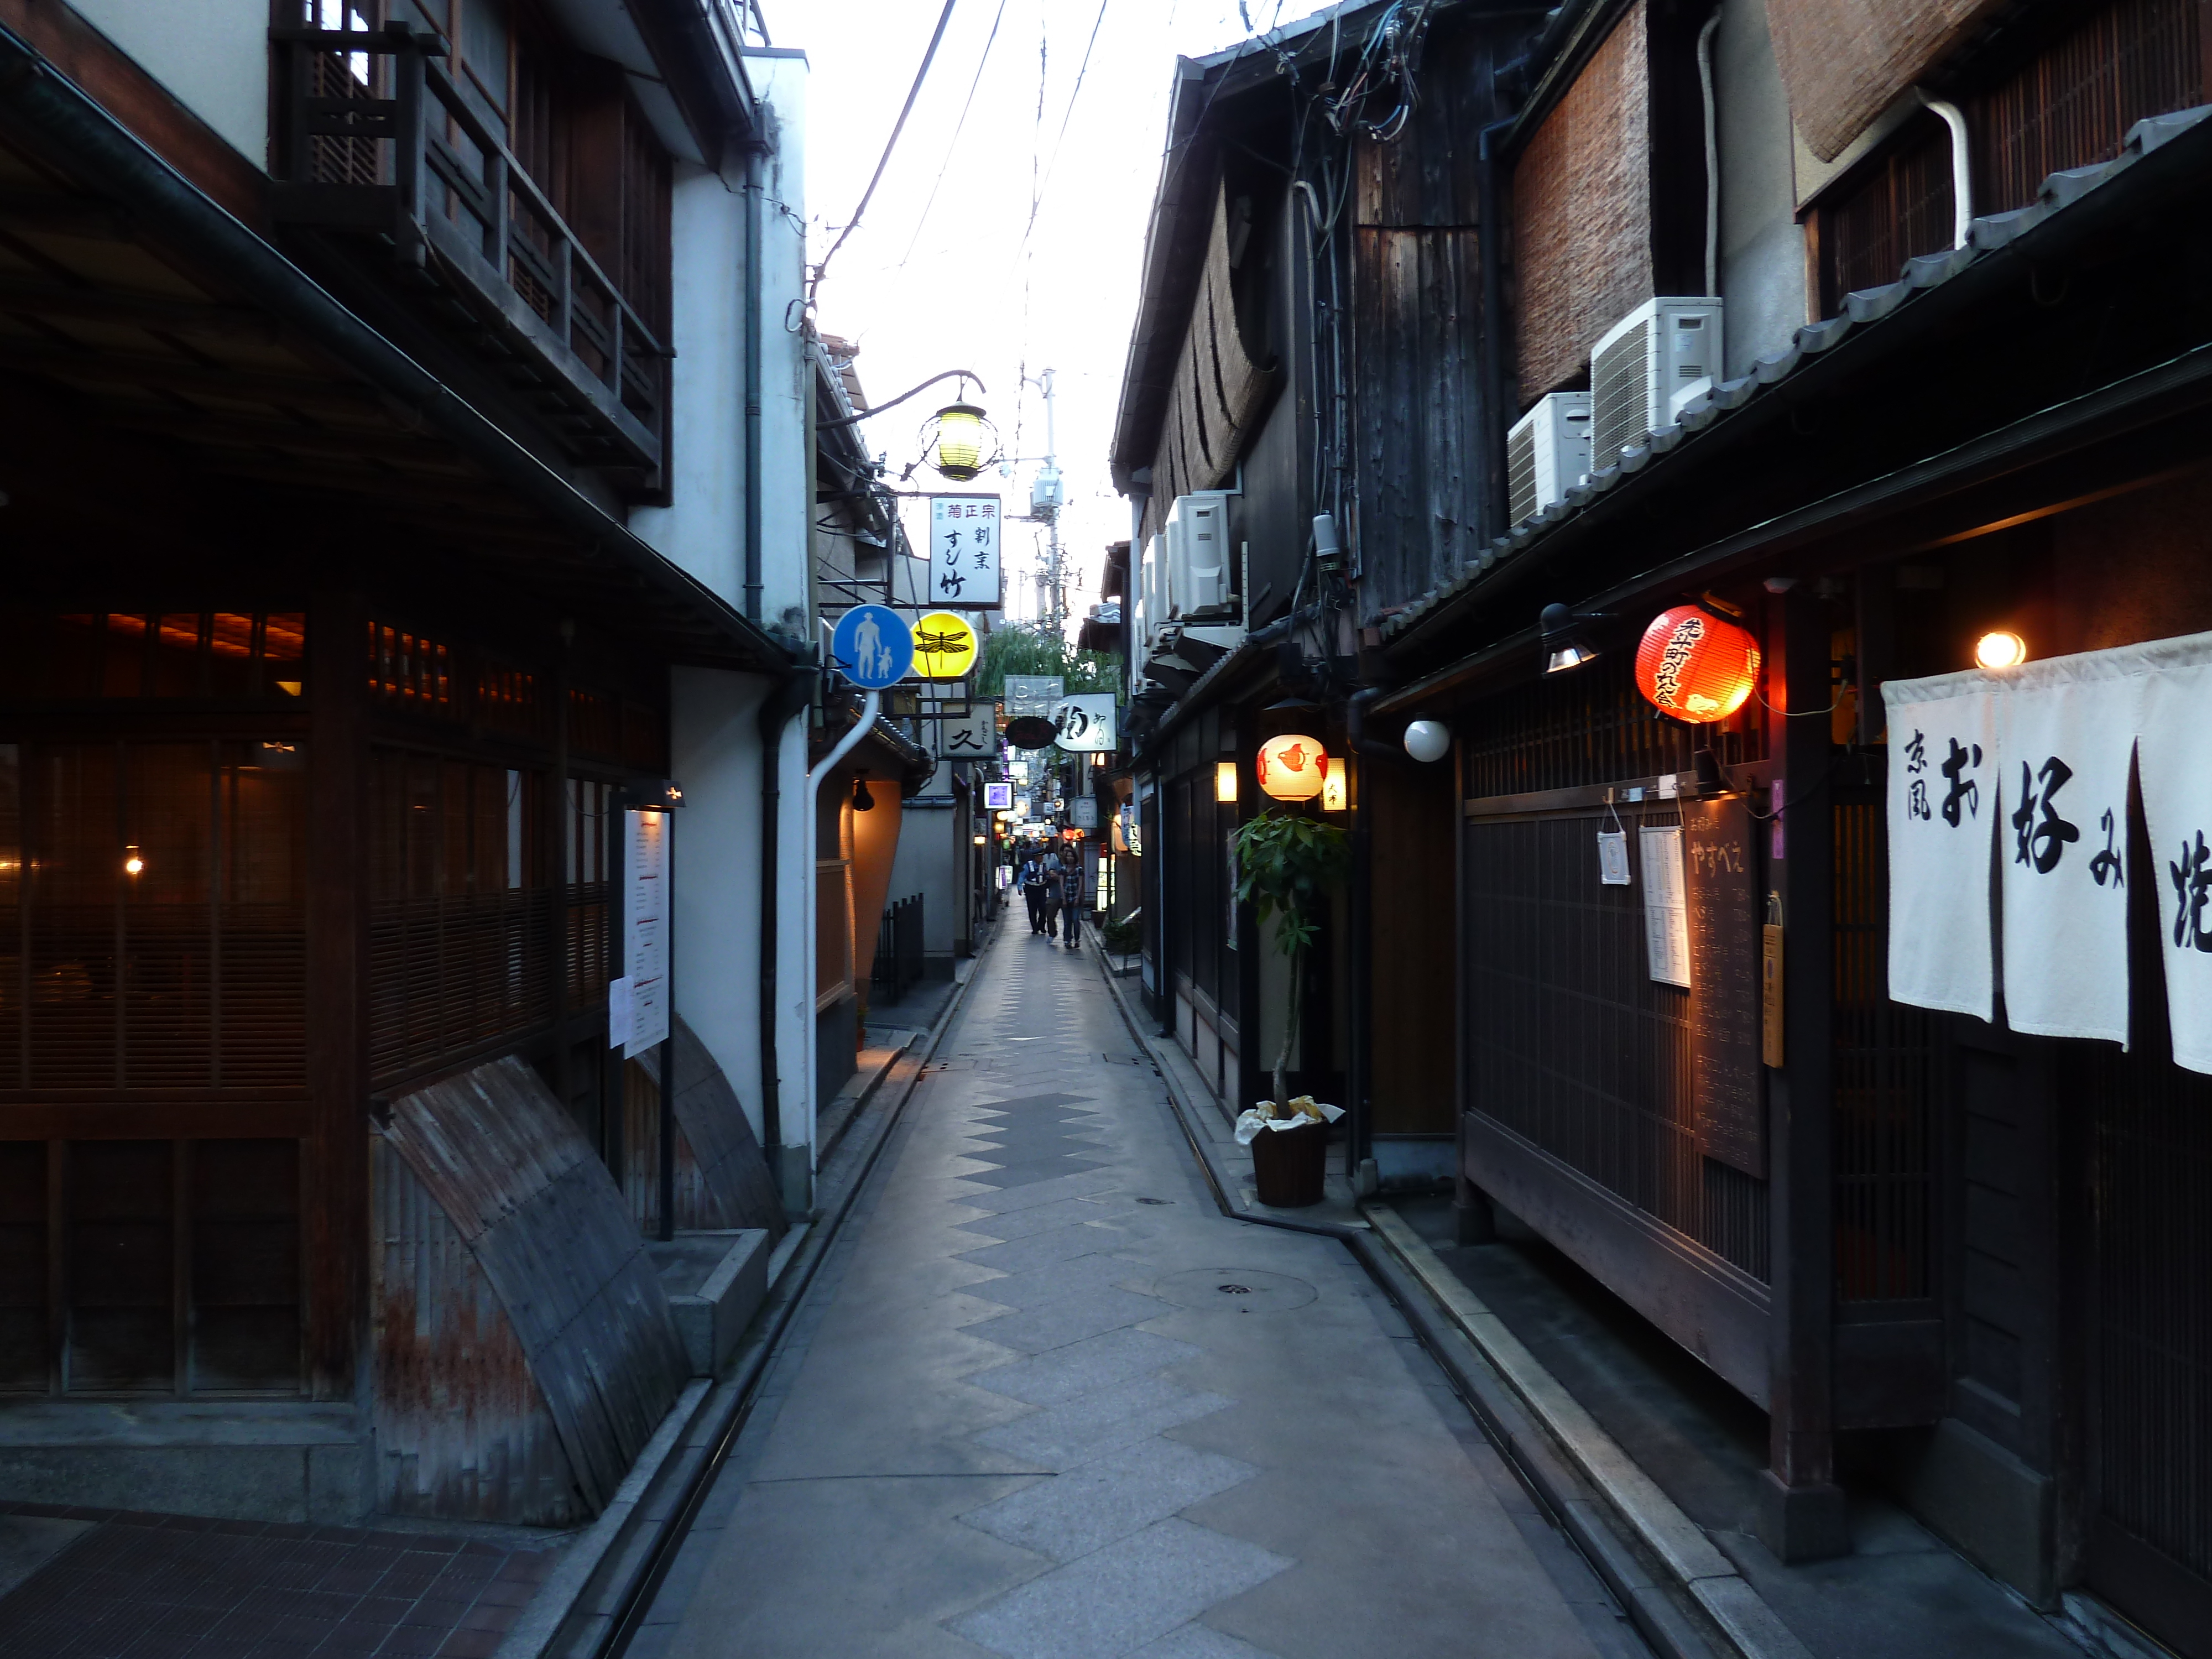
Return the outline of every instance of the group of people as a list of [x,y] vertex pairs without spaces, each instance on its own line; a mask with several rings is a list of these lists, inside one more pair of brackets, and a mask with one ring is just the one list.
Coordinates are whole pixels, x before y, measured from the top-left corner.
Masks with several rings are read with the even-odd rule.
[[1031,849],[1022,857],[1015,876],[1026,903],[1032,933],[1060,939],[1070,950],[1079,948],[1079,919],[1085,900],[1083,861],[1079,851],[1066,857],[1048,847]]

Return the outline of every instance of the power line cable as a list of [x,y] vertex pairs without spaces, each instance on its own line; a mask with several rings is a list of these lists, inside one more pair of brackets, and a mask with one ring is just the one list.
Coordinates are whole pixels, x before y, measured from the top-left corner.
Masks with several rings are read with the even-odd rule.
[[1006,9],[1006,0],[1000,0],[973,80],[933,186],[917,220],[909,244],[897,264],[902,268],[910,258],[944,182],[978,89]]
[[1109,0],[1102,0],[1069,100],[1050,160],[1047,164],[1043,177],[1033,191],[1031,209],[1018,255],[1026,247],[1059,155],[1062,150],[1066,136]]
[[808,287],[807,300],[810,307],[829,263],[860,222],[888,165],[904,126],[919,94],[957,0],[946,0],[903,105],[869,184],[853,216],[815,269]]

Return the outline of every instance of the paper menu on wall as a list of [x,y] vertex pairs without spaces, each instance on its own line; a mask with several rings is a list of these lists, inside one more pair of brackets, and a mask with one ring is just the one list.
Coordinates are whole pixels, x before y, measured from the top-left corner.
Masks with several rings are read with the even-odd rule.
[[1656,981],[1687,988],[1691,983],[1690,956],[1681,829],[1677,825],[1639,830],[1639,850],[1643,866],[1646,935],[1650,977]]

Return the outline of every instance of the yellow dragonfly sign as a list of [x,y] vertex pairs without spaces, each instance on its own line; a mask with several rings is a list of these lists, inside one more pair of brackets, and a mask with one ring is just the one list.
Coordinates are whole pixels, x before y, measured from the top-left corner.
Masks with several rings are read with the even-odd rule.
[[966,675],[974,665],[980,645],[974,624],[951,611],[937,611],[923,614],[914,627],[915,672],[923,678],[937,680],[957,679]]

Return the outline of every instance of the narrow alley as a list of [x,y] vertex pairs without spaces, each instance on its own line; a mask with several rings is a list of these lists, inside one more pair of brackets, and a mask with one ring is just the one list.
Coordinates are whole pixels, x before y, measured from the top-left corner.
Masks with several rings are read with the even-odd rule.
[[1011,925],[987,945],[957,1012],[767,1378],[760,1399],[629,1650],[633,1659],[1005,1654],[1013,1659],[1223,1659],[1483,1655],[1618,1659],[1645,1650],[1592,1573],[1539,1513],[1396,1313],[1338,1241],[1223,1218],[1089,951],[1072,954]]

